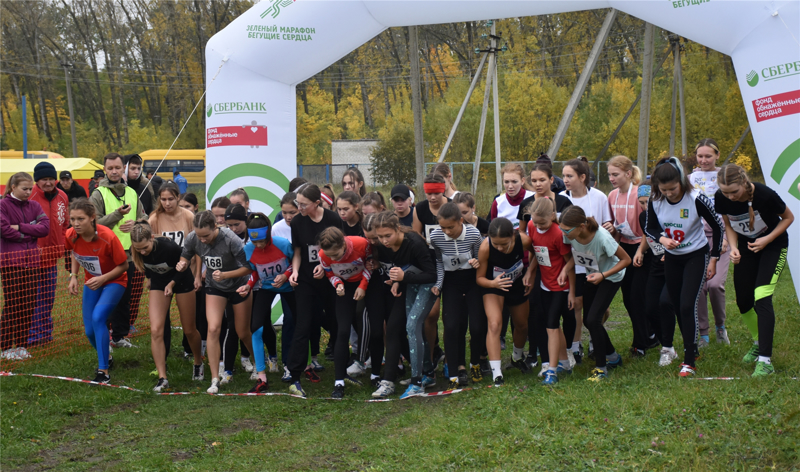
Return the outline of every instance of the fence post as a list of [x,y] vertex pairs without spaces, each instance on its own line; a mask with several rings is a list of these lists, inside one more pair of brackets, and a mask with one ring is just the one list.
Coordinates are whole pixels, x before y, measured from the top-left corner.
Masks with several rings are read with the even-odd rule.
[[330,166],[331,165],[327,164],[325,166],[325,183],[329,183],[330,181]]

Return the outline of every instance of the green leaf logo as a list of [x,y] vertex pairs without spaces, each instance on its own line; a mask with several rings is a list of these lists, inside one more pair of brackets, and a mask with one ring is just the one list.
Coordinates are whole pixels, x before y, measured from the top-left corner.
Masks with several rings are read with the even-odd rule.
[[754,87],[758,84],[759,80],[759,77],[756,71],[752,70],[751,71],[750,73],[746,75],[746,79],[749,86]]
[[207,109],[207,117],[211,117],[213,112],[213,106],[209,105]]

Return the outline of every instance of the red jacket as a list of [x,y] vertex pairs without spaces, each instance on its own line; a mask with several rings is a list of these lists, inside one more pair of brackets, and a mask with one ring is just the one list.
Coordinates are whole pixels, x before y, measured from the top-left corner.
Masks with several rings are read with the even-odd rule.
[[38,239],[38,245],[42,252],[42,267],[52,267],[64,253],[65,237],[66,230],[70,227],[69,216],[69,201],[66,193],[59,189],[55,188],[56,194],[46,195],[38,185],[34,185],[30,200],[35,201],[40,204],[44,212],[48,217],[50,221],[50,227],[48,236]]

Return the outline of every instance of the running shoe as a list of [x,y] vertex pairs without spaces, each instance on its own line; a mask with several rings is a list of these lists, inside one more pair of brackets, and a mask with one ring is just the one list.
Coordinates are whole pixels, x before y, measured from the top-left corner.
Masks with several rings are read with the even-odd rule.
[[770,375],[775,373],[774,369],[773,364],[760,361],[756,363],[755,369],[751,377],[761,377]]
[[193,356],[191,353],[184,351],[183,354],[183,358],[187,360],[194,357]]
[[290,372],[288,368],[284,366],[284,372],[282,378],[281,376],[281,381],[287,383],[292,383],[292,377]]
[[569,368],[572,369],[576,364],[576,360],[573,354],[570,350],[567,350],[567,356],[569,363]]
[[451,379],[449,382],[448,386],[448,390],[456,390],[460,388],[459,382],[456,378],[455,380]]
[[751,363],[756,362],[758,358],[759,348],[759,344],[752,344],[747,354],[746,353],[742,360],[745,363]]
[[501,346],[501,350],[506,350],[506,343],[505,339],[501,338],[500,341]]
[[312,359],[310,364],[309,364],[314,371],[316,372],[320,372],[324,370],[325,369],[323,365],[316,359]]
[[632,346],[629,350],[632,358],[644,358],[646,354],[645,350],[633,347]]
[[694,367],[684,363],[682,363],[680,367],[681,367],[679,374],[680,377],[691,377],[695,375],[697,370],[696,367]]
[[607,376],[606,372],[603,369],[599,368],[594,368],[591,372],[590,377],[589,375],[588,381],[597,382],[602,382],[606,380]]
[[321,381],[321,379],[319,376],[310,365],[305,369],[304,373],[307,379],[308,380],[313,383],[317,383]]
[[673,347],[663,347],[660,351],[660,355],[659,366],[667,366],[671,364],[673,360],[677,359],[677,354]]
[[241,357],[240,360],[242,366],[246,372],[253,372],[254,368],[254,367],[249,357]]
[[353,377],[357,377],[362,375],[366,373],[366,367],[358,361],[354,361],[347,369],[347,375]]
[[552,386],[558,383],[558,377],[555,372],[551,371],[553,370],[548,370],[545,376],[544,380],[541,381],[540,384],[546,386]]
[[495,387],[500,387],[504,385],[504,380],[503,376],[497,376],[496,378],[495,376],[493,383]]
[[[563,374],[565,375],[569,375],[573,373],[573,372],[572,368],[566,368],[559,363],[556,369],[556,373],[559,375]],[[545,373],[546,377],[547,373]]]
[[611,361],[607,360],[606,363],[608,368],[611,369],[617,368],[623,366],[623,362],[622,357],[623,356],[617,355],[617,359],[615,361]]
[[97,369],[95,378],[92,381],[96,383],[103,384],[109,384],[110,382],[110,376],[100,370],[98,370]]
[[531,372],[531,368],[529,366],[525,361],[526,360],[522,358],[518,360],[517,361],[512,359],[511,366],[517,368],[521,371],[522,374],[527,374]]
[[402,400],[410,397],[424,395],[424,387],[420,385],[411,384],[406,390],[399,398]]
[[149,373],[150,376],[158,377],[159,375],[158,371],[156,368]]
[[17,356],[20,360],[24,360],[29,359],[32,357],[25,347],[19,347],[17,350]]
[[198,365],[193,365],[193,371],[192,380],[195,380],[200,381],[204,380],[204,366],[205,365],[202,364]]
[[395,387],[393,382],[385,380],[381,380],[378,389],[370,395],[374,398],[386,398],[391,395],[395,393]]
[[445,361],[442,372],[444,377],[447,378],[449,378],[450,377],[449,372],[449,367],[447,363]]
[[525,364],[530,368],[528,369],[533,370],[538,364],[538,358],[535,356],[528,354],[525,359]]
[[654,349],[660,345],[660,340],[659,342],[658,338],[654,335],[653,334],[649,340],[649,344],[645,347],[645,351],[646,350]]
[[469,380],[466,369],[463,369],[458,371],[458,382],[460,387],[467,387],[469,384]]
[[371,369],[372,367],[372,361],[370,356],[365,362],[363,365],[364,369]]
[[17,349],[13,348],[3,351],[1,356],[3,359],[12,360],[19,360],[18,356],[17,355]]
[[398,383],[403,386],[407,386],[407,385],[411,384],[411,378],[405,378],[407,379],[400,380]]
[[278,364],[277,359],[276,357],[269,357],[267,361],[267,363],[268,369],[270,373],[277,373],[279,372],[279,368]]
[[482,359],[479,361],[481,373],[485,375],[491,376],[492,372],[491,366],[489,360],[487,359]]
[[483,377],[480,366],[478,365],[473,365],[470,369],[471,375],[471,379],[473,383],[477,383],[482,381]]
[[226,385],[232,381],[233,372],[231,371],[222,371],[219,378],[221,386],[222,385]]
[[111,346],[117,348],[134,348],[139,347],[133,344],[132,344],[128,338],[122,338],[118,340],[116,340],[116,341],[112,339],[110,343]]
[[258,372],[255,368],[252,373],[251,371],[250,378],[250,380],[257,380],[259,379],[258,374]]
[[248,393],[263,393],[269,390],[269,386],[268,381],[263,381],[259,379],[255,386],[248,391]]
[[582,344],[583,343],[579,344],[579,350],[577,351],[571,351],[574,357],[576,364],[577,365],[578,365],[582,364],[584,355],[584,349]]
[[345,375],[344,381],[348,384],[359,387],[363,387],[364,383],[354,378],[349,375]]
[[109,356],[108,367],[108,371],[109,369],[110,371],[114,364],[113,358],[110,354]]
[[709,343],[709,340],[707,335],[703,336],[701,335],[698,340],[697,347],[698,345],[698,349],[702,349],[708,347]]
[[423,375],[421,382],[421,386],[424,388],[425,387],[434,385],[436,382],[435,374],[431,373],[430,375]]
[[717,328],[716,331],[716,335],[717,343],[725,344],[726,345],[730,345],[730,342],[726,328],[722,327],[723,328]]
[[154,386],[153,391],[158,393],[163,392],[161,391],[169,388],[169,384],[167,379],[163,378],[159,378],[157,383],[155,387]]
[[298,381],[297,381],[290,385],[289,389],[290,393],[296,395],[304,397],[304,398],[307,397],[306,393],[303,389],[300,382]]
[[549,363],[545,363],[547,362],[543,363],[542,363],[540,372],[538,373],[538,377],[542,377],[543,378],[548,370],[549,370]]
[[370,378],[370,382],[372,386],[372,387],[376,389],[380,387],[381,381],[380,377]]
[[217,378],[213,378],[215,379],[212,379],[210,387],[207,389],[207,393],[212,394],[216,394],[219,392],[220,380]]
[[335,385],[333,391],[331,395],[331,398],[336,399],[343,399],[344,397],[345,387],[341,385]]

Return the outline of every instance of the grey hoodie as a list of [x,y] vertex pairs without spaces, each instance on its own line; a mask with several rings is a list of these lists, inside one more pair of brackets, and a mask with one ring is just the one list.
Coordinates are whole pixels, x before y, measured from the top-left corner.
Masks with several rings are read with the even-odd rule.
[[239,278],[225,280],[218,282],[213,279],[213,273],[217,270],[226,272],[236,270],[245,266],[249,266],[248,260],[244,250],[244,243],[235,233],[227,228],[219,228],[219,232],[213,243],[209,245],[202,243],[193,230],[185,240],[182,257],[191,260],[194,255],[199,255],[206,266],[206,285],[224,292],[233,292],[238,288],[247,283],[249,274]]

